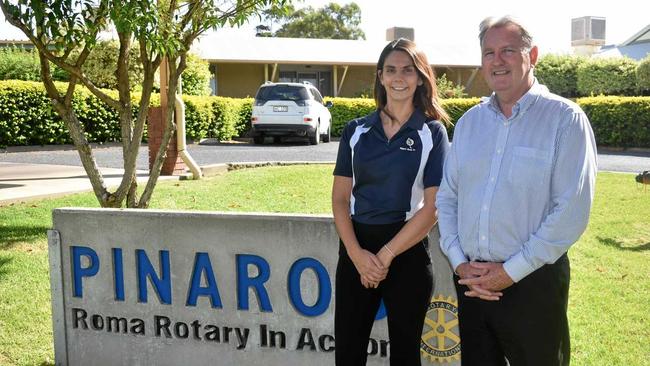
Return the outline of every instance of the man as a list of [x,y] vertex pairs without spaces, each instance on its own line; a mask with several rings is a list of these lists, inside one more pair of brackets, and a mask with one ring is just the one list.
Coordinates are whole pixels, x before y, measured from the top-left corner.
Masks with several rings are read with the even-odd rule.
[[490,98],[469,110],[457,123],[450,152],[445,162],[444,175],[437,198],[441,245],[455,272],[459,302],[459,323],[463,365],[505,365],[507,360],[510,365],[568,365],[570,352],[568,323],[566,313],[569,283],[569,264],[566,252],[586,228],[594,191],[596,170],[596,146],[589,122],[583,111],[574,103],[551,93],[534,78],[533,71],[539,52],[527,30],[510,16],[498,19],[488,18],[481,23],[479,36],[482,52],[482,74],[493,93]]

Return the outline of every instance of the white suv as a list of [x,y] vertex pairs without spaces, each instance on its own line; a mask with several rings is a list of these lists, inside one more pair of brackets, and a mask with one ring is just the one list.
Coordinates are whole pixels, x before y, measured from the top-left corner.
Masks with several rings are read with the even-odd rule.
[[274,142],[278,142],[282,136],[299,136],[308,137],[310,144],[315,145],[321,141],[330,142],[331,116],[328,108],[332,106],[331,102],[323,103],[323,98],[317,89],[311,84],[307,82],[299,83],[277,83],[267,82],[260,87],[256,94],[252,110],[251,120],[254,142],[256,144],[262,144],[266,136],[274,137]]

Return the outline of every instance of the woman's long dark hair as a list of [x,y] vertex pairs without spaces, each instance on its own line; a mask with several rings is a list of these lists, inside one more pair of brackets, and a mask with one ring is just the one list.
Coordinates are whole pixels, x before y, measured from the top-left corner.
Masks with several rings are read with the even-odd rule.
[[375,79],[374,92],[375,101],[378,109],[386,114],[392,119],[395,118],[385,109],[387,102],[387,97],[385,88],[380,82],[380,74],[383,70],[385,60],[392,51],[401,51],[407,53],[411,58],[419,76],[422,81],[422,85],[417,86],[413,99],[414,106],[420,109],[428,118],[438,120],[449,126],[450,119],[445,110],[441,107],[437,90],[435,74],[428,62],[426,55],[416,47],[415,42],[401,38],[391,42],[385,47],[380,55],[377,65],[377,74]]

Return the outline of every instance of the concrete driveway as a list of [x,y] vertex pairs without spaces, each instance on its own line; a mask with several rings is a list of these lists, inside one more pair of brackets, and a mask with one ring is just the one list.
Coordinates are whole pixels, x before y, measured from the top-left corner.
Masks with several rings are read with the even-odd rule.
[[[25,200],[91,190],[92,188],[79,159],[77,151],[71,146],[47,146],[45,147],[16,147],[0,152],[0,204],[6,204]],[[189,144],[187,149],[200,166],[205,166],[222,163],[297,161],[326,162],[335,162],[339,142],[324,143],[314,146],[298,140],[279,144],[254,145],[248,142]],[[650,151],[646,150],[623,151],[599,149],[599,170],[634,173],[650,169]],[[108,186],[113,187],[119,185],[123,172],[121,146],[114,144],[95,146],[94,154]],[[140,150],[137,163],[139,180],[143,181],[147,179],[148,171],[148,148],[144,144]],[[178,179],[174,177],[161,177],[161,179]]]

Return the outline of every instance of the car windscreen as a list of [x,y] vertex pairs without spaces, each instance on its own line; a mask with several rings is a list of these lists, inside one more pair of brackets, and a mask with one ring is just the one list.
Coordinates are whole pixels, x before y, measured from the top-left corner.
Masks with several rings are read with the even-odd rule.
[[298,86],[282,85],[275,85],[269,86],[261,87],[258,92],[255,98],[257,103],[264,102],[271,100],[303,101],[310,99],[306,88]]

